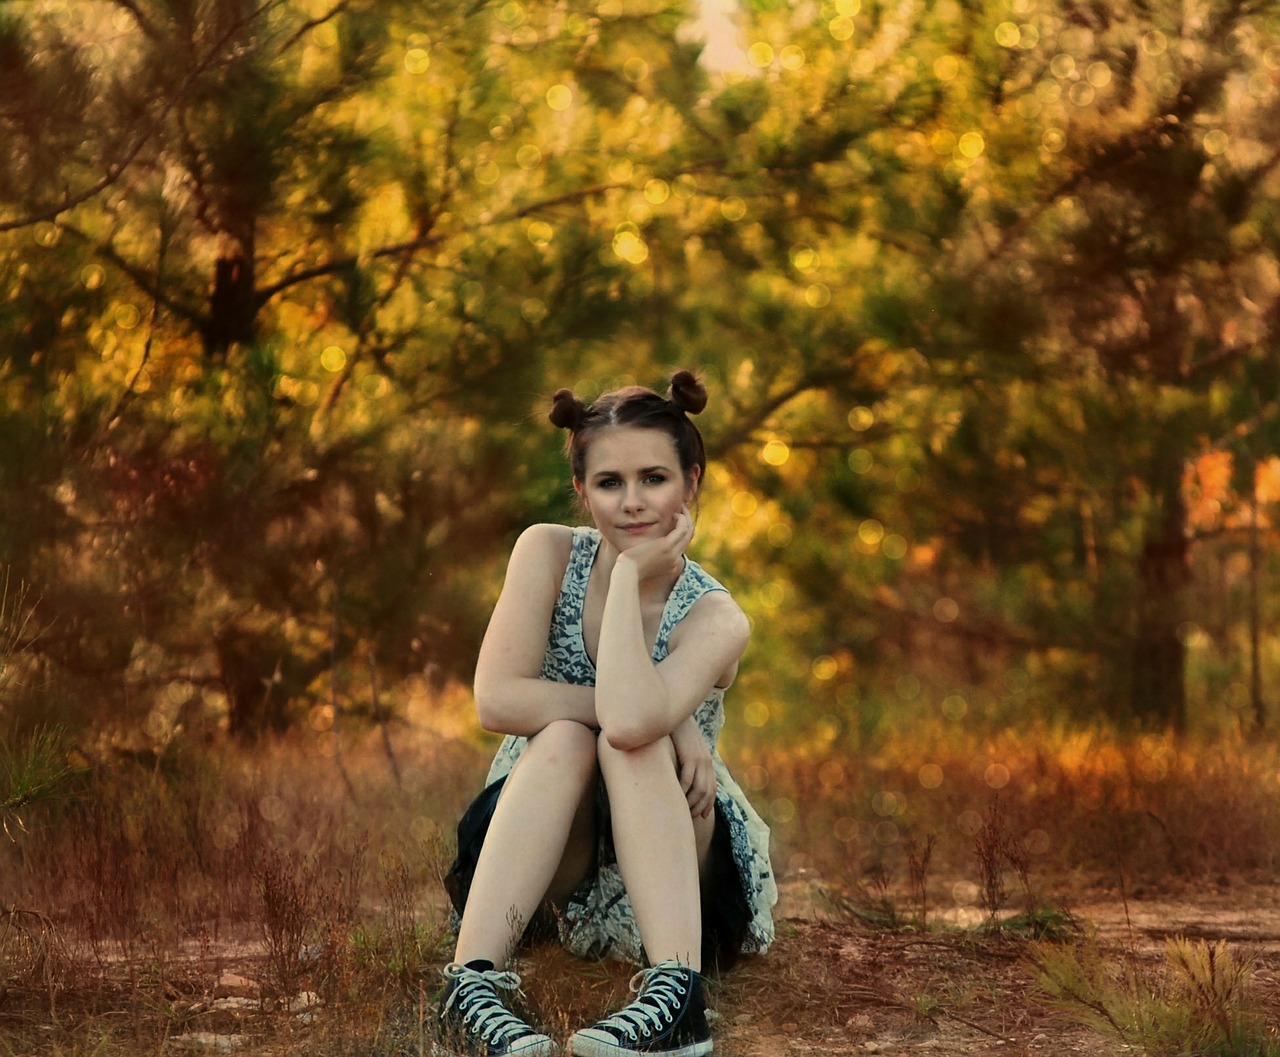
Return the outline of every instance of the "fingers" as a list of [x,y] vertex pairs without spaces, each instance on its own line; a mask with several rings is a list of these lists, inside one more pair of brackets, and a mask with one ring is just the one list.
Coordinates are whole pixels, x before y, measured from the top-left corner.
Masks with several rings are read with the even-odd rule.
[[716,788],[716,779],[713,767],[708,758],[698,769],[696,780],[685,789],[687,801],[690,807],[691,815],[695,817],[706,817],[713,810]]
[[687,798],[690,798],[691,802],[694,795],[694,791],[695,781],[697,777],[697,766],[695,762],[691,760],[683,763],[681,767],[680,776],[681,787]]

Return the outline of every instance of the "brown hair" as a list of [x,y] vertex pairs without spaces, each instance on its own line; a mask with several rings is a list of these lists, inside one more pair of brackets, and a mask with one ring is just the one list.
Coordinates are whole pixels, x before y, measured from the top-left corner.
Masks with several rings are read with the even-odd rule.
[[566,452],[574,478],[581,481],[585,475],[586,452],[594,432],[609,426],[624,426],[662,430],[673,438],[684,477],[689,481],[696,465],[700,481],[705,476],[706,456],[701,434],[689,416],[700,413],[707,404],[707,394],[702,382],[689,370],[678,370],[672,375],[666,398],[646,387],[628,386],[602,395],[588,405],[564,387],[555,392],[549,417],[552,424],[569,431]]

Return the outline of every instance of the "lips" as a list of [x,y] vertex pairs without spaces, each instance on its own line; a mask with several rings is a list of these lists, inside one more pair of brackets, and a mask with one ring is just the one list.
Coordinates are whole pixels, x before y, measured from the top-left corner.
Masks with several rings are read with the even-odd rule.
[[619,526],[622,530],[628,533],[637,534],[643,532],[652,527],[654,523],[629,523]]

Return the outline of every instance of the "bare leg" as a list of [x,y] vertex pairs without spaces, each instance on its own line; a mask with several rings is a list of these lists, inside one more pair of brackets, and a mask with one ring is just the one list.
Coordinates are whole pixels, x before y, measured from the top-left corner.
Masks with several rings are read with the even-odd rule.
[[566,888],[571,892],[590,864],[590,844],[584,839],[593,827],[585,815],[595,809],[597,733],[574,721],[556,721],[530,739],[503,788],[482,848],[461,922],[455,956],[457,963],[486,958],[499,968],[505,966],[532,915],[549,890],[557,897]]
[[674,749],[668,737],[636,750],[616,750],[600,739],[599,759],[608,792],[618,867],[629,895],[646,954],[652,966],[672,958],[691,969],[700,970],[701,940],[700,867],[708,858],[715,817],[693,819],[678,779]]

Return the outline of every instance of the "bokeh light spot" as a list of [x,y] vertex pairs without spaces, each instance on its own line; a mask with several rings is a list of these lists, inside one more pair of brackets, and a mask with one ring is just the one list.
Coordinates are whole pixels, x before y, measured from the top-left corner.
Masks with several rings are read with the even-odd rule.
[[800,272],[809,272],[817,266],[818,260],[818,252],[811,247],[802,243],[792,247],[790,253],[791,264]]
[[936,59],[932,68],[934,74],[940,81],[947,82],[955,78],[960,70],[960,62],[955,56],[947,54]]
[[897,817],[906,812],[907,802],[905,795],[892,791],[880,791],[873,795],[871,803],[872,810],[878,815],[885,818]]
[[1207,132],[1203,139],[1203,147],[1206,153],[1212,156],[1217,156],[1223,154],[1229,146],[1229,136],[1225,131],[1215,128]]
[[926,763],[920,767],[917,773],[918,781],[922,788],[931,790],[939,788],[944,782],[944,772],[938,764],[932,763]]
[[875,826],[874,831],[875,840],[882,846],[890,846],[898,842],[900,835],[898,826],[894,823],[889,821],[882,821]]
[[1042,145],[1048,150],[1055,153],[1059,152],[1065,147],[1066,141],[1065,133],[1061,129],[1054,127],[1050,127],[1043,132],[1041,140]]
[[554,235],[554,230],[549,223],[540,220],[531,222],[526,229],[526,235],[530,242],[536,246],[543,247],[550,243]]
[[958,721],[964,718],[968,710],[968,703],[964,697],[958,694],[951,694],[944,698],[940,707],[945,717],[953,721]]
[[821,765],[818,772],[819,780],[824,787],[829,789],[841,786],[847,781],[848,776],[844,766],[839,760],[828,760]]
[[827,285],[820,283],[815,283],[808,286],[805,292],[805,300],[807,305],[814,308],[826,307],[831,301],[831,291]]
[[973,159],[981,155],[985,149],[985,139],[981,133],[971,130],[960,137],[958,145],[959,152],[966,158]]
[[343,349],[336,345],[329,345],[321,352],[320,361],[321,365],[325,370],[335,373],[340,371],[345,367],[347,360],[347,355]]
[[517,163],[526,170],[536,168],[541,164],[543,156],[540,148],[533,144],[524,144],[517,150],[516,157]]
[[933,607],[934,618],[943,623],[950,623],[958,618],[960,611],[958,603],[950,597],[944,597],[936,600]]
[[721,204],[720,210],[723,217],[731,222],[741,221],[746,216],[747,210],[745,201],[740,196],[728,196]]
[[855,30],[855,25],[852,18],[840,15],[830,21],[828,25],[828,31],[832,38],[838,41],[847,41],[853,37]]
[[930,138],[930,145],[935,152],[941,156],[949,156],[956,150],[957,138],[953,132],[948,129],[941,129],[934,132]]
[[770,708],[766,703],[759,701],[747,702],[743,712],[744,721],[750,726],[756,728],[764,727],[770,720]]
[[847,464],[852,472],[859,474],[865,474],[872,469],[874,462],[874,457],[865,447],[852,450],[847,458]]
[[1096,92],[1093,86],[1086,82],[1079,82],[1072,85],[1069,91],[1069,96],[1073,104],[1084,108],[1091,105],[1095,98]]
[[277,823],[283,820],[287,811],[287,807],[283,799],[274,795],[265,795],[258,801],[258,811],[262,818],[271,823]]
[[898,696],[904,700],[913,700],[919,696],[922,686],[919,678],[912,674],[904,674],[895,681],[895,689]]
[[1003,47],[1010,48],[1017,47],[1021,40],[1021,29],[1013,22],[1006,21],[1000,23],[995,30],[995,38],[997,43]]
[[906,539],[901,535],[894,533],[886,536],[881,545],[881,552],[888,558],[892,560],[899,560],[906,556],[908,545]]
[[671,193],[670,186],[664,179],[654,178],[647,181],[644,188],[644,197],[651,204],[658,205],[667,201]]
[[870,428],[875,422],[875,415],[872,409],[861,404],[852,408],[847,415],[847,421],[851,429],[857,432],[863,432]]
[[759,456],[761,461],[771,466],[778,467],[784,465],[790,457],[790,447],[784,440],[774,438],[768,441],[762,446]]
[[837,839],[843,843],[851,843],[857,840],[859,835],[859,825],[857,821],[846,816],[837,819],[833,827],[833,832]]
[[829,681],[838,673],[839,665],[835,658],[828,655],[820,655],[811,662],[811,670],[814,677],[820,681]]
[[429,52],[425,48],[415,47],[407,50],[404,57],[403,64],[406,71],[413,75],[419,75],[428,71],[431,61]]
[[873,518],[862,521],[857,530],[857,536],[862,542],[870,546],[879,546],[885,535],[885,528],[879,520]]
[[623,67],[624,76],[633,83],[637,83],[645,79],[649,73],[649,66],[646,61],[638,57],[631,57],[624,62]]
[[391,382],[382,374],[372,373],[364,376],[359,383],[360,389],[366,397],[376,400],[386,397],[391,389]]
[[1008,767],[1000,763],[992,763],[984,770],[984,780],[987,786],[996,790],[1002,789],[1008,785],[1011,776]]
[[730,501],[730,506],[734,514],[744,518],[752,516],[758,508],[758,499],[749,491],[742,490],[734,493]]
[[750,45],[747,52],[747,56],[752,65],[761,69],[769,67],[774,60],[774,48],[766,42],[758,41]]
[[783,48],[779,56],[779,60],[784,69],[796,71],[805,65],[805,54],[802,48],[795,45],[788,45]]
[[647,259],[649,252],[647,244],[635,231],[627,229],[618,232],[611,243],[615,254],[621,259],[633,265],[641,264]]
[[787,547],[792,541],[794,531],[788,522],[779,520],[770,524],[766,532],[766,538],[773,547]]
[[545,96],[548,107],[554,111],[561,112],[567,110],[573,103],[573,91],[565,84],[555,84],[548,89]]

